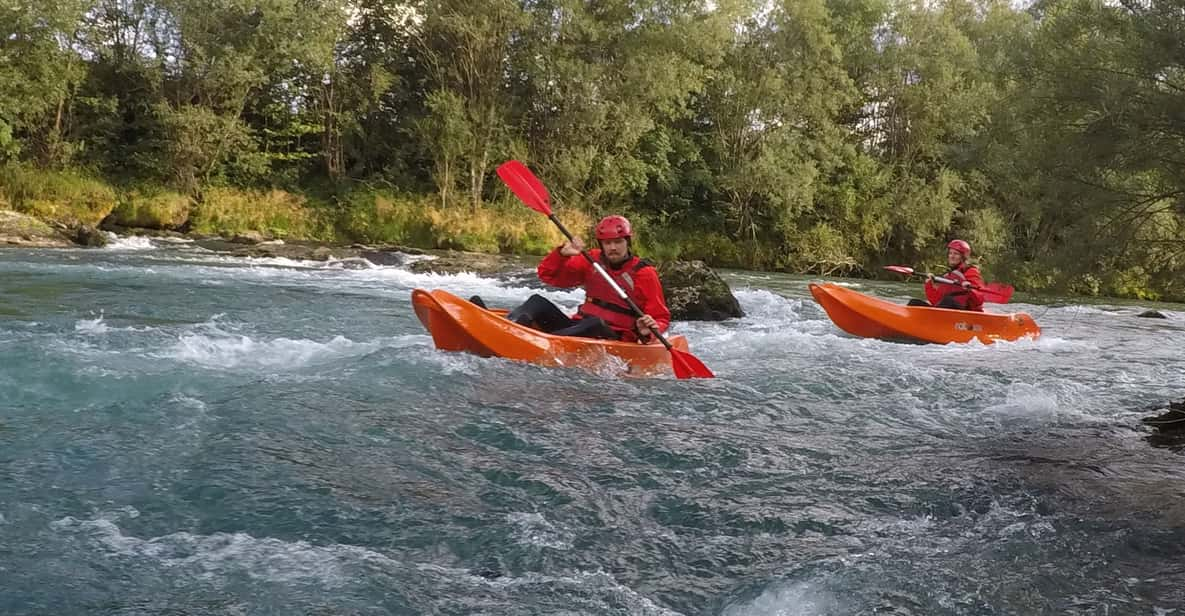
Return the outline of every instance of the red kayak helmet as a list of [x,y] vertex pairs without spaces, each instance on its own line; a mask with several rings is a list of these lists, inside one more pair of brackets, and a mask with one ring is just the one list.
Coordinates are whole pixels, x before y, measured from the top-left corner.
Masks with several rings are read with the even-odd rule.
[[948,249],[953,249],[962,254],[964,258],[969,258],[971,254],[971,247],[969,243],[961,239],[955,239],[947,244]]
[[632,236],[632,229],[629,220],[622,216],[618,215],[611,215],[601,220],[595,227],[595,237],[599,241],[624,238],[629,240]]

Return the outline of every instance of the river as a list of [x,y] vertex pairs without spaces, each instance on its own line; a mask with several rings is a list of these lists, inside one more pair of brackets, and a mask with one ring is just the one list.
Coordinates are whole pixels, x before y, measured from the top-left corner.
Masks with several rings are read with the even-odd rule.
[[[445,289],[507,307],[538,289],[525,278],[414,274],[404,268],[230,258],[181,242],[124,238],[105,250],[0,250],[0,614],[704,614],[736,616],[880,614],[1171,614],[1185,607],[1185,466],[1179,452],[1151,447],[1137,419],[1185,390],[1185,306],[1018,297],[1010,307],[1032,314],[1045,331],[1038,341],[922,347],[855,338],[840,332],[810,298],[805,277],[747,272],[725,273],[748,316],[728,322],[675,324],[718,378],[710,380],[640,379],[437,351],[410,309],[409,294],[416,287]],[[904,301],[920,285],[842,281],[864,292]],[[547,296],[572,309],[582,294],[547,290]],[[1148,306],[1164,311],[1168,320],[1134,318]]]

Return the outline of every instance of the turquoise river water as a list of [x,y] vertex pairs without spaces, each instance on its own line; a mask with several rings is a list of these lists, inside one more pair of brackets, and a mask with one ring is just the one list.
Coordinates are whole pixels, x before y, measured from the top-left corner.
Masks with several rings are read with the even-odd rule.
[[[1029,614],[1180,614],[1185,612],[1185,464],[1179,452],[1151,446],[1137,419],[1185,391],[1185,307],[1159,304],[1169,320],[1135,319],[1144,307],[1019,297],[1009,308],[1030,312],[1045,330],[1040,340],[987,345],[907,345],[852,338],[835,328],[805,290],[808,278],[740,272],[726,274],[748,316],[720,323],[677,323],[696,354],[719,375],[715,380],[622,379],[612,373],[557,369],[437,351],[410,309],[412,288],[441,288],[508,307],[539,288],[528,274],[496,278],[413,274],[404,267],[229,258],[180,242],[121,239],[105,250],[0,250],[0,614],[638,614],[652,615]],[[918,285],[844,281],[861,291],[904,301]],[[568,309],[578,305],[580,292],[543,291]]]

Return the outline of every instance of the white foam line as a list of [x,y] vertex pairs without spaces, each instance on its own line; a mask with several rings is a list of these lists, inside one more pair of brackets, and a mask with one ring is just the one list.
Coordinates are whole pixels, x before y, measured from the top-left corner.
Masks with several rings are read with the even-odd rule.
[[775,583],[765,590],[759,597],[745,604],[735,604],[729,607],[723,612],[723,616],[813,616],[827,614],[845,613],[837,597],[818,585],[810,582],[795,582],[793,583]]
[[247,336],[222,333],[211,335],[190,333],[182,335],[170,348],[153,355],[158,358],[169,359],[217,370],[225,370],[246,367],[274,369],[287,369],[298,368],[348,357],[365,355],[381,348],[400,348],[424,343],[426,336],[417,334],[399,336],[366,342],[356,342],[341,336],[337,336],[325,342],[311,340],[280,338],[258,341]]
[[140,251],[153,250],[158,248],[151,238],[142,236],[119,236],[110,232],[106,232],[109,242],[104,250],[117,251]]
[[147,540],[124,535],[115,523],[121,516],[114,514],[91,520],[80,520],[68,517],[52,522],[50,528],[63,534],[84,536],[110,552],[157,562],[168,568],[191,568],[210,574],[224,575],[241,571],[253,578],[276,582],[312,580],[334,587],[348,583],[352,578],[344,568],[353,562],[378,562],[390,567],[403,566],[381,554],[360,547],[338,544],[318,546],[302,541],[289,542],[268,538],[257,538],[244,533],[202,535],[180,532]]
[[378,266],[368,269],[346,269],[333,262],[299,261],[285,258],[251,259],[218,256],[210,258],[188,259],[166,258],[155,266],[95,264],[58,264],[55,268],[71,268],[109,273],[129,273],[138,277],[154,275],[186,280],[200,280],[205,284],[221,286],[233,281],[250,283],[279,284],[297,282],[331,287],[337,290],[347,285],[355,289],[382,294],[394,293],[405,296],[412,288],[443,289],[466,298],[472,295],[481,295],[491,307],[513,307],[533,293],[538,293],[572,311],[584,298],[583,290],[538,289],[472,273],[447,274],[415,273],[403,268]]

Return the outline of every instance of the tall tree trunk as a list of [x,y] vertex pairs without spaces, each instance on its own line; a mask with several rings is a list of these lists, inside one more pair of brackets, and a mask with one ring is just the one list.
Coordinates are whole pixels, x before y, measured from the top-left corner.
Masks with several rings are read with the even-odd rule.
[[63,113],[65,102],[65,97],[63,96],[59,98],[57,107],[53,132],[56,135],[61,135]]
[[335,107],[336,103],[334,89],[334,82],[331,76],[330,82],[322,88],[323,124],[322,139],[322,155],[327,175],[335,181],[341,176],[344,156],[342,152],[341,140],[336,121]]
[[470,168],[470,177],[471,207],[475,213],[481,206],[485,175],[489,154],[489,148],[486,144],[482,149],[479,158],[472,162]]
[[495,104],[489,104],[484,114],[478,146],[480,152],[471,163],[470,173],[471,177],[471,208],[476,212],[481,205],[484,187],[485,174],[491,154],[491,146],[497,118],[496,108]]
[[40,149],[41,165],[53,167],[63,163],[61,150],[62,136],[62,127],[65,104],[66,99],[64,95],[59,98],[56,108],[53,126],[45,136]]

